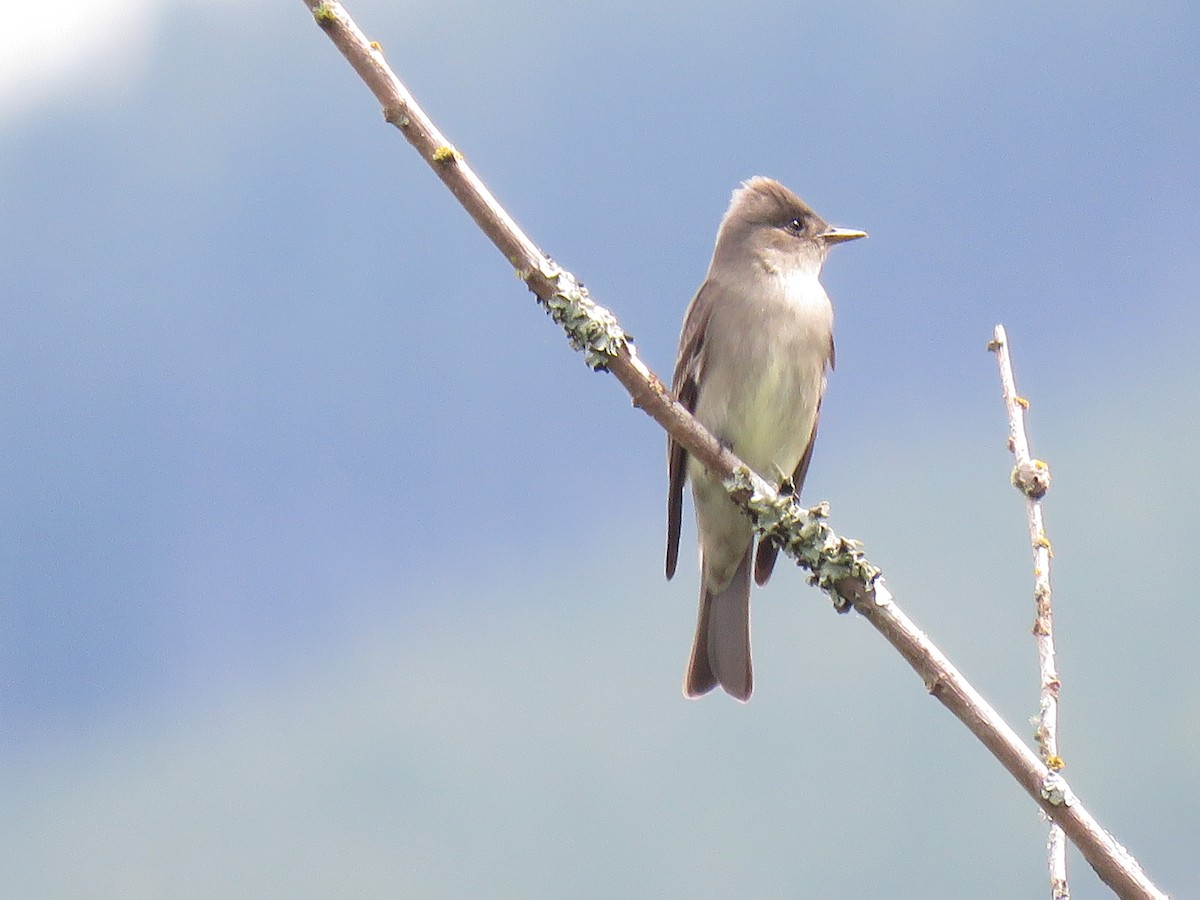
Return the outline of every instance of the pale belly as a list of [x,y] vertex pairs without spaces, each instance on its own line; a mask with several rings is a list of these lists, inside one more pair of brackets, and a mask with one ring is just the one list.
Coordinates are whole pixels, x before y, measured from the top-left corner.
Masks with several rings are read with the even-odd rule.
[[[825,371],[829,355],[832,314],[825,293],[808,292],[809,305],[783,302],[784,297],[748,313],[737,309],[721,309],[721,318],[710,324],[701,388],[695,412],[697,418],[750,467],[774,486],[791,476],[804,453],[812,433],[825,383]],[[690,458],[688,472],[692,487],[706,575],[710,585],[720,585],[732,576],[752,536],[749,520],[729,501],[722,486],[698,463]]]

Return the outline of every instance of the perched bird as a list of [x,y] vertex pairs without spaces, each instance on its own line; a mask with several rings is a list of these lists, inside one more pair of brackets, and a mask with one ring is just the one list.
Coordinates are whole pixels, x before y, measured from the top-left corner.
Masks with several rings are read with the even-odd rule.
[[[798,495],[811,459],[828,368],[834,365],[833,310],[818,276],[831,245],[867,236],[861,231],[833,228],[782,184],[762,176],[746,180],[735,192],[719,228],[708,275],[686,311],[672,386],[679,401],[728,448],[763,478]],[[683,687],[687,697],[700,697],[718,685],[737,700],[748,701],[752,692],[749,603],[752,556],[755,582],[765,585],[779,552],[773,543],[760,542],[757,551],[749,518],[731,502],[719,480],[670,438],[668,442],[669,481],[666,574],[671,579],[677,567],[684,482],[690,478],[700,546],[701,594],[695,637]]]

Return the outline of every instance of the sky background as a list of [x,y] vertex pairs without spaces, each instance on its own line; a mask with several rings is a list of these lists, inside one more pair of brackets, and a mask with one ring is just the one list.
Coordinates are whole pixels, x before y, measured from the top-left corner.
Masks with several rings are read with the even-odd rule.
[[[1044,897],[1044,832],[1034,805],[861,618],[833,615],[829,601],[784,564],[754,602],[756,696],[747,707],[719,695],[688,703],[679,691],[694,624],[698,576],[688,550],[673,583],[662,580],[665,437],[609,377],[589,372],[462,210],[395,130],[301,3],[51,2],[7,9],[0,39],[0,740],[0,865],[6,896],[50,898]],[[900,603],[1022,735],[1037,706],[1031,566],[989,339],[995,322],[1008,326],[1034,450],[1055,472],[1045,509],[1054,558],[1065,774],[1086,805],[1175,897],[1200,895],[1200,595],[1195,574],[1200,316],[1200,8],[1191,2],[662,4],[355,0],[348,9],[529,235],[619,315],[649,366],[668,378],[684,308],[701,279],[731,189],[755,173],[784,181],[832,222],[872,236],[834,251],[824,278],[837,310],[837,356],[805,499],[831,501],[834,527],[863,541]],[[1109,896],[1083,861],[1071,855],[1074,896]]]

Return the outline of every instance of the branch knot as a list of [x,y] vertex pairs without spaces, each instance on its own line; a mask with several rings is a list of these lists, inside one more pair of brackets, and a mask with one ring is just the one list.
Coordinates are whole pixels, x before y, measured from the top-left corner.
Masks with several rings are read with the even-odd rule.
[[1048,464],[1041,460],[1034,459],[1024,463],[1020,463],[1014,467],[1011,477],[1011,484],[1027,496],[1035,500],[1042,498],[1049,489],[1051,482],[1051,477]]

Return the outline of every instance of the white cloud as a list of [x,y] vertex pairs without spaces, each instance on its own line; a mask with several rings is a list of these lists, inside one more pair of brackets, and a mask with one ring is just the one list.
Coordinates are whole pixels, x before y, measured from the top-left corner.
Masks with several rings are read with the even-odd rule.
[[109,89],[122,83],[137,67],[164,4],[163,0],[128,0],[120,5],[96,0],[55,0],[41,4],[15,4],[5,10],[5,27],[0,32],[0,117],[6,118],[29,109],[55,95],[70,92],[92,94],[98,85]]
[[6,8],[4,29],[0,29],[0,121],[36,108],[39,104],[60,96],[78,95],[90,100],[97,92],[121,89],[139,70],[161,17],[176,0],[126,0],[118,5],[102,0],[50,0],[46,3],[16,3]]

